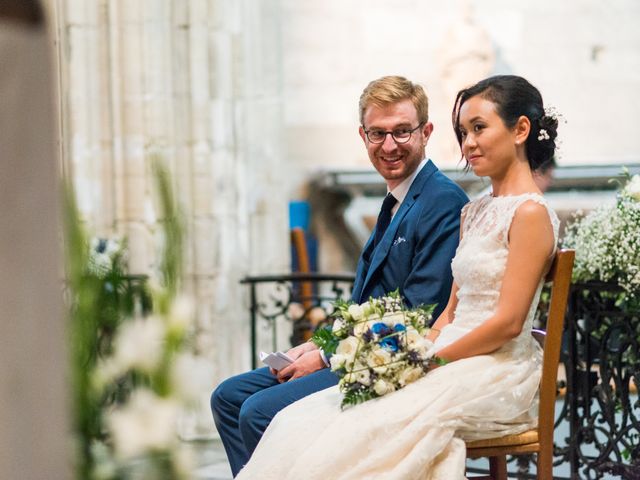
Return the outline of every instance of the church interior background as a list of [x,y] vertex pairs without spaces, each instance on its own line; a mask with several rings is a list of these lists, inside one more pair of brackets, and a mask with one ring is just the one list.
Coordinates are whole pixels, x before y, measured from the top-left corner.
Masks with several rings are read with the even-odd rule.
[[[317,270],[337,272],[353,270],[359,246],[367,233],[365,217],[375,215],[382,184],[372,170],[358,134],[358,96],[368,81],[386,74],[401,74],[425,86],[430,99],[430,114],[436,128],[426,154],[452,176],[463,178],[460,157],[450,124],[451,103],[458,89],[490,74],[513,73],[527,77],[563,116],[556,190],[549,193],[552,204],[561,210],[589,209],[613,196],[604,179],[617,174],[623,164],[638,170],[637,113],[640,109],[640,4],[635,0],[561,2],[545,0],[534,2],[405,0],[401,1],[197,0],[50,0],[44,4],[49,29],[45,47],[52,64],[23,61],[12,72],[51,81],[54,105],[51,125],[37,125],[21,102],[2,126],[26,115],[25,124],[47,134],[38,158],[58,158],[50,168],[32,164],[33,178],[64,177],[73,181],[82,218],[97,237],[127,237],[129,272],[153,276],[157,266],[156,249],[160,228],[154,205],[149,157],[156,156],[166,161],[187,225],[184,288],[196,303],[196,339],[192,350],[210,365],[210,384],[202,386],[202,408],[186,417],[179,430],[184,440],[216,437],[208,406],[208,393],[220,380],[251,367],[248,288],[239,281],[246,276],[291,271],[289,208],[293,201],[312,205],[307,223],[317,244]],[[3,348],[7,378],[39,372],[32,381],[61,378],[63,363],[34,360],[41,346],[52,342],[58,359],[63,358],[62,316],[51,315],[26,328],[40,343],[26,342],[19,356]],[[11,185],[12,168],[5,169],[6,150],[3,156],[3,211],[24,195],[24,185]],[[59,393],[49,416],[62,419],[50,431],[64,432],[65,389],[62,382],[50,387]],[[56,201],[43,201],[43,219],[27,218],[24,223],[49,222],[56,216]],[[331,209],[343,209],[346,226],[335,224]],[[0,48],[12,42],[10,28],[0,30]],[[17,426],[2,444],[27,436]],[[3,259],[17,247],[8,239],[1,246]],[[16,222],[16,210],[2,215],[3,221]],[[14,408],[3,403],[3,417],[10,418]],[[49,458],[42,465],[65,469]],[[46,408],[32,398],[34,411]],[[471,193],[483,187],[470,181]],[[284,325],[279,342],[289,338]],[[55,237],[53,243],[39,247],[55,251]],[[0,79],[12,75],[4,67]],[[270,349],[268,338],[258,345]],[[33,296],[23,288],[17,295]],[[7,393],[4,399],[21,400]],[[53,442],[47,435],[39,441]]]

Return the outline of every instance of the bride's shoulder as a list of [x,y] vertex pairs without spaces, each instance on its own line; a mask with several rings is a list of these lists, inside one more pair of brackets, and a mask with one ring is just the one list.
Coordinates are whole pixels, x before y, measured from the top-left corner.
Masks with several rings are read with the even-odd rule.
[[541,196],[537,196],[538,198],[534,197],[525,199],[517,205],[514,212],[511,227],[519,225],[525,226],[527,230],[534,230],[551,227],[555,232],[558,221],[555,213]]

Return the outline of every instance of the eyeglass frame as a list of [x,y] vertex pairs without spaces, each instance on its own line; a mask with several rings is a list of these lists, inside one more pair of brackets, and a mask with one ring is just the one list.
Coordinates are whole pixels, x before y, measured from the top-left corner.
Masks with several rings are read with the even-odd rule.
[[[368,141],[373,144],[382,144],[386,141],[387,135],[391,135],[395,143],[400,144],[404,144],[408,143],[411,139],[412,134],[417,130],[424,126],[426,122],[420,122],[415,128],[408,130],[409,135],[405,141],[400,141],[396,138],[393,131],[388,131],[380,130],[384,135],[383,139],[379,142],[375,142],[370,139],[369,134],[372,130],[366,130],[363,124],[362,126],[363,130],[365,134]],[[396,132],[401,129],[395,129]]]

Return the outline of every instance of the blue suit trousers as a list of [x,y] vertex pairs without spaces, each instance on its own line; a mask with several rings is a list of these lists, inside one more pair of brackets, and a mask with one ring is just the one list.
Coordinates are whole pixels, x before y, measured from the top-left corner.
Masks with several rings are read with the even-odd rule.
[[264,432],[274,416],[281,410],[292,403],[311,394],[338,384],[338,377],[327,368],[318,371],[304,377],[283,383],[279,383],[276,377],[271,374],[268,367],[264,367],[232,377],[221,383],[211,395],[211,404],[214,420],[230,462],[232,473],[234,477],[248,461]]

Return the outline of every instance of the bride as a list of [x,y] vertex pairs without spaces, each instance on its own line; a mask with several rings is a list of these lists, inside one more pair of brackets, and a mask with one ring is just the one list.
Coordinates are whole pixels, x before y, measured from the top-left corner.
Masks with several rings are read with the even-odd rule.
[[341,411],[338,387],[330,387],[293,404],[275,416],[250,460],[237,479],[399,479],[464,479],[466,441],[519,433],[536,425],[536,402],[541,366],[541,351],[529,332],[543,280],[555,252],[559,221],[540,194],[531,172],[553,159],[558,123],[556,117],[545,114],[540,92],[526,80],[517,76],[494,76],[458,93],[453,113],[453,126],[466,162],[476,175],[490,177],[493,193],[467,204],[462,212],[461,240],[452,264],[454,282],[448,303],[429,334],[437,355],[450,363],[432,369],[421,379],[396,392]]

